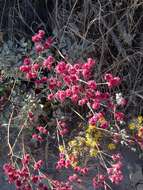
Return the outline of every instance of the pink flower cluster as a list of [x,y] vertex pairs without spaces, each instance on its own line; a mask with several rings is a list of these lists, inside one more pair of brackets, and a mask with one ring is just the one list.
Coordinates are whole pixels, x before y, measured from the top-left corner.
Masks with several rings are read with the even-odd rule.
[[110,88],[118,86],[121,82],[121,79],[119,77],[115,77],[111,74],[105,74],[104,78],[107,82],[107,83]]
[[[43,58],[43,62],[38,63],[33,61],[29,58],[25,57],[23,64],[20,68],[21,72],[25,73],[25,77],[29,80],[33,80],[35,83],[37,89],[39,85],[45,84],[49,90],[47,92],[47,99],[51,101],[57,101],[63,104],[66,100],[70,100],[74,104],[78,104],[79,106],[83,106],[88,104],[94,111],[99,111],[103,104],[105,108],[106,107],[110,107],[112,110],[115,106],[113,100],[112,102],[111,94],[107,92],[103,92],[99,91],[98,86],[99,86],[94,79],[94,70],[97,63],[92,58],[88,58],[86,62],[78,62],[72,65],[68,62],[62,60],[58,61],[51,55],[47,56],[49,57]],[[43,46],[45,34],[44,30],[40,30],[32,37],[32,41],[39,47],[35,50],[39,52],[43,51],[44,45]],[[119,85],[122,80],[118,77],[114,77],[112,74],[108,73],[104,76],[105,83],[100,83],[105,85],[107,84],[109,88],[115,87]],[[48,38],[45,43],[48,44],[52,44],[52,39]],[[68,132],[66,128],[60,132],[64,134]],[[103,125],[103,128],[109,127],[107,123]],[[44,72],[50,72],[50,74],[45,76]],[[119,121],[119,115],[117,118]],[[49,47],[51,45],[46,45]],[[39,48],[42,46],[43,48]]]
[[[70,99],[72,102],[77,104],[77,103],[81,106],[82,106],[88,102],[89,98],[91,98],[93,93],[96,88],[96,82],[93,80],[87,80],[90,79],[92,77],[91,72],[95,64],[95,62],[93,59],[89,58],[86,63],[79,63],[72,65],[63,61],[60,62],[56,65],[55,70],[55,71],[58,76],[60,82],[61,80],[61,86],[62,88],[64,84],[64,90],[58,89],[56,93],[55,92],[53,98],[55,98],[59,101],[63,103],[66,99]],[[85,80],[87,82],[85,82],[81,80]]]
[[58,190],[73,190],[73,189],[69,182],[63,182],[56,180],[52,180],[53,189]]
[[39,170],[43,164],[43,160],[41,160],[37,161],[34,165],[34,170]]
[[68,168],[71,167],[72,163],[71,164],[71,160],[67,159],[66,158],[65,154],[61,153],[59,155],[59,160],[56,165],[56,169]]
[[32,40],[35,44],[35,48],[37,53],[41,53],[42,52],[46,49],[49,49],[51,46],[53,42],[53,40],[50,36],[47,40],[46,39],[44,43],[42,43],[43,38],[44,40],[45,35],[45,31],[41,30],[39,30],[38,33],[36,33],[33,37],[32,35]]
[[32,135],[32,139],[35,139],[36,141],[43,142],[44,140],[41,136],[35,133],[33,134]]
[[[42,181],[44,178],[43,176],[35,175],[31,174],[31,169],[29,168],[30,164],[30,156],[29,154],[25,154],[21,160],[22,168],[17,168],[12,165],[13,164],[8,163],[4,164],[3,168],[4,172],[8,178],[8,182],[11,184],[15,184],[16,188],[16,190],[32,190],[32,184],[34,184],[37,189],[38,190],[48,190],[48,187],[42,183]],[[41,167],[44,161],[40,160],[34,164],[34,170],[39,170]],[[42,184],[42,189],[41,187]]]
[[97,113],[91,117],[90,116],[89,123],[91,125],[97,125],[95,124],[100,123],[101,120],[103,120],[101,123],[100,127],[105,129],[108,128],[109,124],[105,119],[104,113],[103,112],[99,112]]
[[74,171],[79,173],[83,175],[87,175],[89,171],[88,167],[84,167],[76,166],[75,168],[74,166]]
[[[93,78],[92,71],[95,65],[95,61],[89,57],[86,63],[79,63],[72,65],[63,61],[56,63],[58,64],[54,67],[53,62],[54,64],[55,60],[52,56],[48,56],[48,58],[44,60],[45,61],[41,64],[36,63],[32,64],[30,59],[26,58],[26,60],[24,60],[24,65],[21,66],[19,70],[26,74],[25,78],[30,79],[34,79],[36,85],[43,84],[43,83],[47,84],[47,86],[49,90],[49,92],[47,96],[48,100],[56,100],[62,103],[66,100],[70,99],[72,103],[77,104],[80,106],[83,106],[89,103],[93,110],[99,110],[101,106],[101,104],[105,104],[105,101],[108,105],[108,106],[113,104],[111,100],[110,95],[108,92],[104,92],[104,93],[98,90],[97,87],[96,81],[91,78]],[[39,75],[39,71],[42,69],[44,70],[46,69],[54,71],[52,75],[54,75],[49,77]],[[112,78],[110,73],[105,75],[108,75],[104,78],[109,81],[109,79],[107,78]],[[114,81],[120,77],[113,77]],[[116,81],[116,85],[112,85],[112,87],[117,86],[118,83]],[[109,75],[110,77],[106,77]]]
[[60,120],[59,122],[58,120],[58,126],[59,134],[63,136],[67,134],[69,131],[67,123],[64,121]]
[[123,177],[123,175],[121,170],[123,166],[122,161],[121,163],[121,158],[120,154],[115,154],[117,155],[113,155],[112,158],[115,163],[111,165],[113,166],[112,167],[107,169],[108,176],[112,183],[119,184],[121,181],[122,183]]
[[104,183],[105,183],[106,176],[101,174],[98,174],[93,178],[92,183],[94,188],[96,189],[104,187]]
[[123,121],[125,117],[124,113],[120,112],[116,112],[115,115],[115,119],[118,121]]
[[36,129],[42,134],[43,134],[47,135],[48,133],[47,129],[46,129],[42,126],[37,126]]
[[[110,73],[105,74],[100,84],[95,81],[94,71],[96,68],[96,62],[92,58],[88,58],[85,62],[77,62],[73,65],[67,61],[63,60],[56,60],[53,56],[48,54],[45,59],[46,51],[45,50],[50,48],[53,42],[51,37],[45,40],[45,33],[43,30],[39,30],[32,38],[35,46],[36,52],[40,58],[40,61],[35,61],[27,57],[24,59],[23,64],[20,68],[20,70],[23,74],[27,80],[31,80],[35,85],[36,89],[46,89],[47,100],[63,104],[69,102],[80,107],[88,108],[90,116],[88,116],[88,121],[89,125],[95,125],[104,129],[108,129],[110,124],[105,118],[105,116],[108,112],[108,118],[117,121],[113,123],[117,123],[124,120],[125,117],[123,113],[117,110],[118,106],[122,106],[125,105],[125,100],[121,97],[117,96],[115,102],[113,97],[111,88],[116,87],[121,84],[121,78],[114,76]],[[116,184],[120,183],[123,179],[122,170],[122,164],[120,155],[116,153],[112,158],[113,163],[111,167],[107,169],[107,174],[105,175],[98,173],[93,179],[93,187],[96,189],[106,187],[106,183],[105,181],[110,179],[111,182]],[[59,190],[72,190],[71,182],[75,182],[80,183],[82,182],[78,175],[82,176],[87,175],[89,171],[88,167],[84,167],[76,166],[72,175],[68,177],[68,182],[61,182],[56,180],[52,180],[52,184],[54,189]],[[56,169],[71,169],[73,164],[72,159],[71,161],[69,156],[62,153],[59,154],[59,159],[56,164]],[[49,135],[47,129],[42,126],[37,126],[36,129],[37,131],[31,137],[41,142],[45,139],[42,137]],[[65,121],[60,120],[59,122],[56,117],[57,125],[57,130],[59,135],[63,136],[69,133],[69,129]],[[35,172],[39,170],[43,163],[42,159],[41,161],[36,162],[33,166]],[[25,155],[22,161],[22,163],[24,166],[29,164],[30,160],[29,155]],[[120,140],[120,135],[114,132],[113,139],[117,144]],[[39,183],[39,177],[35,175],[31,178],[29,174],[29,178],[34,183]],[[100,87],[102,85],[106,85],[109,92],[102,91]],[[31,112],[29,112],[29,117],[30,121],[34,121],[34,114]],[[44,185],[39,186],[39,190],[43,190],[43,186],[46,189]],[[9,176],[8,172],[4,172],[8,175]],[[44,52],[45,54],[39,54]]]
[[70,182],[74,182],[81,183],[82,181],[77,174],[74,173],[74,174],[68,177],[68,179]]
[[93,182],[93,186],[96,190],[97,189],[104,187],[107,188],[107,185],[106,180],[108,179],[113,183],[117,184],[121,183],[123,179],[122,169],[123,163],[122,165],[121,159],[122,159],[120,154],[114,154],[113,156],[112,154],[112,159],[114,163],[113,162],[112,167],[108,168],[107,169],[107,175],[99,174],[96,175],[93,179],[92,184]]
[[37,134],[38,133],[33,133],[32,136],[32,138],[36,140],[36,141],[43,142],[44,141],[44,137],[43,139],[42,135],[46,135],[47,137],[48,133],[47,129],[46,129],[42,126],[37,126],[36,128],[39,133]]

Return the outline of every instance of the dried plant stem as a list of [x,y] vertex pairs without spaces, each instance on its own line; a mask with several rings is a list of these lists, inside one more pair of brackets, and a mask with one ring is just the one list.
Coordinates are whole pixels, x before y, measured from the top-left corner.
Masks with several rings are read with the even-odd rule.
[[13,154],[13,150],[12,147],[10,143],[10,127],[12,120],[14,111],[14,107],[11,114],[10,113],[10,118],[8,123],[7,136],[7,141],[9,149],[9,153],[8,156],[9,154],[12,158]]

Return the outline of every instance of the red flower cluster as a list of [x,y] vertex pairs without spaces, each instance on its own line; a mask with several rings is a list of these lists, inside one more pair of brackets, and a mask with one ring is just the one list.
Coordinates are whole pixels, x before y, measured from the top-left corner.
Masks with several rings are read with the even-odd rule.
[[104,187],[105,183],[104,185],[106,178],[106,176],[101,174],[98,174],[97,176],[93,178],[92,183],[93,183],[93,187],[96,189]]
[[115,119],[118,121],[123,121],[125,116],[122,112],[116,112],[115,115]]
[[[34,80],[36,86],[43,84],[47,85],[47,89],[50,89],[47,92],[47,99],[51,101],[56,100],[63,103],[67,100],[71,100],[71,102],[80,106],[88,105],[95,111],[99,111],[102,106],[106,107],[110,107],[112,109],[115,107],[111,97],[110,93],[106,92],[102,92],[97,89],[98,85],[94,79],[93,70],[95,69],[96,63],[92,58],[88,58],[85,63],[81,62],[76,63],[73,65],[69,63],[62,60],[62,61],[57,62],[53,56],[50,55],[46,58],[44,58],[43,62],[38,63],[33,61],[29,58],[25,57],[23,64],[19,69],[24,73],[26,73],[25,77],[29,80]],[[37,34],[32,37],[32,40],[35,44],[37,48],[35,49],[39,52],[43,51],[44,45],[43,46],[45,34],[44,30],[39,30]],[[102,84],[107,84],[109,88],[115,87],[120,84],[121,81],[119,77],[115,77],[109,73],[104,75],[104,79],[108,82]],[[46,47],[50,47],[52,43],[52,38],[48,38],[45,43],[47,44]],[[41,73],[42,69],[44,71],[51,71],[48,77]],[[65,127],[60,134],[65,134],[69,131]],[[90,120],[91,124],[96,122],[92,120],[96,120],[94,117]],[[124,119],[118,116],[117,116],[117,120]],[[102,126],[104,128],[108,127],[108,124]],[[34,138],[38,138],[36,135]]]
[[120,154],[114,154],[113,156],[112,154],[112,159],[114,162],[112,165],[112,167],[107,169],[108,177],[111,181],[112,183],[119,184],[123,179],[123,175],[121,170],[123,165],[121,161],[122,158]]
[[66,122],[61,120],[62,121],[58,121],[58,126],[57,124],[58,128],[59,134],[63,136],[67,134],[69,131],[68,126]]
[[50,36],[47,40],[46,40],[44,44],[43,45],[42,41],[45,36],[45,31],[41,30],[39,30],[38,33],[33,36],[32,35],[32,40],[35,44],[35,48],[37,53],[40,53],[46,49],[49,49],[51,47],[53,40]]
[[[3,168],[4,172],[8,178],[8,182],[11,184],[15,184],[16,188],[16,190],[32,190],[33,188],[32,184],[34,184],[34,186],[38,188],[35,189],[40,190],[48,190],[48,187],[42,183],[41,182],[44,177],[39,175],[35,175],[31,174],[30,163],[30,156],[29,154],[25,154],[21,160],[22,166],[22,168],[17,168],[10,164],[9,163],[5,164],[4,164]],[[34,170],[39,170],[41,167],[44,161],[40,160],[34,164]]]
[[104,78],[107,82],[108,86],[111,88],[117,86],[121,83],[121,79],[118,77],[113,77],[113,75],[111,74],[105,74]]
[[[43,83],[47,84],[49,91],[47,96],[48,100],[57,100],[62,103],[65,102],[66,99],[70,99],[72,103],[76,103],[80,106],[87,105],[85,104],[89,103],[93,110],[99,110],[101,106],[101,104],[105,104],[105,102],[106,102],[111,105],[110,93],[106,92],[104,93],[97,90],[97,86],[96,81],[92,80],[93,76],[91,72],[95,65],[95,61],[93,59],[89,58],[86,63],[80,63],[73,65],[63,62],[65,61],[58,62],[54,69],[54,64],[55,60],[52,56],[49,56],[42,64],[38,64],[36,63],[32,64],[31,62],[27,57],[25,62],[25,59],[23,63],[28,62],[28,65],[23,64],[20,68],[20,70],[24,73],[26,73],[26,78],[29,79],[34,79],[36,85],[43,84]],[[111,74],[106,74],[106,75],[105,79],[109,82],[106,84],[110,83],[114,83],[109,87],[113,87],[118,85],[120,80],[116,80],[120,78],[118,77],[114,77],[113,78]],[[48,78],[45,76],[41,76],[41,74],[39,73],[41,69],[46,69],[51,70],[52,68],[52,76]]]
[[[111,120],[115,120],[114,125],[119,122],[124,120],[124,113],[117,111],[117,107],[125,105],[125,101],[118,93],[116,96],[116,101],[114,101],[114,98],[111,93],[112,92],[111,88],[116,87],[121,83],[121,79],[118,77],[116,77],[109,73],[106,73],[103,78],[103,82],[99,83],[95,80],[94,72],[93,72],[96,67],[96,62],[92,58],[88,58],[86,62],[78,62],[73,65],[67,61],[63,60],[57,60],[51,55],[44,57],[47,52],[45,50],[51,47],[53,41],[51,37],[45,40],[45,33],[43,30],[39,30],[37,34],[32,37],[35,47],[39,59],[33,60],[27,57],[24,60],[23,64],[20,68],[20,70],[24,75],[27,80],[32,80],[36,87],[42,89],[42,88],[47,89],[46,94],[48,101],[56,102],[63,104],[69,102],[84,108],[88,108],[90,110],[88,120],[89,125],[95,125],[100,128],[109,130],[110,123],[105,118],[106,113],[109,113],[107,118],[110,118]],[[59,190],[72,190],[71,182],[75,182],[80,183],[82,182],[78,175],[82,176],[87,175],[89,171],[88,167],[83,167],[77,166],[73,168],[73,163],[71,159],[64,153],[59,153],[59,159],[56,165],[56,169],[68,169],[74,168],[74,174],[68,177],[68,182],[61,182],[56,180],[52,180],[52,184],[54,189]],[[113,183],[117,184],[121,182],[123,178],[122,171],[122,164],[120,155],[113,155],[112,160],[113,162],[112,167],[103,169],[107,169],[107,174],[105,175],[98,173],[93,179],[93,187],[96,189],[106,187],[106,183],[105,180],[109,180]],[[37,126],[36,129],[37,131],[31,137],[36,140],[41,142],[45,139],[42,137],[50,134],[47,129],[42,126]],[[56,117],[57,124],[57,128],[58,134],[62,136],[69,133],[69,129],[65,121],[58,121]],[[28,172],[28,179],[34,183],[38,184],[39,190],[48,188],[39,182],[39,176],[35,175],[31,177]],[[44,161],[40,160],[35,163],[33,167],[36,173],[41,167]],[[24,166],[29,164],[30,160],[29,155],[25,155],[22,161]],[[119,142],[120,136],[114,131],[112,132],[114,133],[113,138],[114,142]],[[103,91],[98,87],[102,85],[107,85],[108,92]],[[34,114],[31,112],[29,112],[29,117],[32,122],[34,119]],[[9,173],[5,170],[8,177],[11,179]],[[23,182],[20,176],[18,179]],[[45,54],[40,54],[41,52],[45,52]],[[15,167],[13,171],[17,171]],[[12,179],[15,179],[15,175]]]
[[79,173],[83,175],[84,175],[88,174],[89,170],[87,167],[83,167],[78,166],[74,167],[74,171]]
[[35,128],[41,133],[42,134],[43,134],[47,135],[48,133],[47,128],[46,130],[43,126],[39,126]]
[[72,163],[71,164],[71,160],[67,159],[66,158],[65,154],[61,153],[60,153],[59,157],[60,156],[58,163],[57,161],[56,169],[68,168],[71,167]]
[[61,182],[57,180],[54,180],[52,181],[53,189],[58,190],[73,190],[73,189],[69,182]]
[[39,133],[38,134],[36,133],[32,134],[32,138],[36,140],[36,141],[43,142],[44,141],[44,137],[43,139],[42,135],[46,135],[47,137],[48,133],[48,130],[46,129],[42,126],[37,126],[36,129],[37,129]]
[[78,176],[77,174],[73,174],[73,175],[68,177],[68,179],[70,182],[74,182],[81,183],[82,181]]

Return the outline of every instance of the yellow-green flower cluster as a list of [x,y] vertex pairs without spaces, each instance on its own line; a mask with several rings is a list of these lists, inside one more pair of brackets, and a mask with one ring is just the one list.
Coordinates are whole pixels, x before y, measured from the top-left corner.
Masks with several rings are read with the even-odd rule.
[[96,128],[96,126],[89,125],[86,131],[86,133],[85,137],[86,141],[85,140],[86,144],[87,148],[88,146],[89,151],[89,155],[92,157],[93,157],[97,156],[98,152],[98,145],[102,137],[101,131],[100,130]]
[[85,137],[78,136],[73,139],[74,140],[69,141],[68,146],[69,144],[68,149],[70,152],[71,153],[75,156],[77,157],[82,155],[83,153],[87,152],[86,142],[85,141]]
[[128,127],[130,130],[136,130],[140,129],[143,125],[143,116],[138,116],[137,118],[133,119],[130,123]]
[[[82,136],[78,136],[73,139],[74,140],[69,141],[67,149],[68,153],[71,154],[76,157],[80,157],[84,155],[91,157],[93,157],[97,156],[98,152],[99,152],[98,145],[100,141],[102,136],[101,131],[94,126],[89,125],[86,130],[85,133],[86,134]],[[61,153],[62,152],[64,151],[63,148],[59,147]]]
[[109,151],[110,149],[111,151],[116,149],[116,144],[112,143],[109,143],[107,147]]

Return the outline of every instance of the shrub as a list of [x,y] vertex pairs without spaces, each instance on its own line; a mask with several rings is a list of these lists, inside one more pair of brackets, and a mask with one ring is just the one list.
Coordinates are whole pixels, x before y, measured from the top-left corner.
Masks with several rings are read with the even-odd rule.
[[[56,48],[57,44],[56,38],[50,37],[46,38],[45,31],[40,30],[31,38],[34,43],[35,53],[32,57],[26,56],[23,62],[19,69],[19,79],[24,80],[31,84],[25,104],[21,109],[21,115],[19,123],[21,127],[18,135],[13,145],[10,144],[8,132],[8,144],[10,152],[11,162],[4,164],[3,169],[8,179],[9,183],[15,184],[17,190],[28,190],[37,188],[38,190],[55,189],[59,190],[85,188],[87,184],[84,179],[90,177],[92,181],[93,189],[101,188],[108,189],[112,183],[117,185],[122,182],[124,178],[122,170],[123,164],[123,159],[119,151],[119,147],[122,143],[129,147],[135,146],[134,141],[137,136],[131,136],[126,126],[126,117],[122,111],[127,102],[118,91],[118,87],[122,81],[119,76],[114,76],[110,73],[105,73],[100,76],[96,75],[96,71],[99,63],[91,57],[84,61],[78,60],[72,63]],[[49,168],[44,168],[45,166],[41,151],[40,158],[37,162],[32,153],[32,149],[23,144],[24,148],[18,156],[15,152],[15,146],[19,137],[23,133],[24,129],[30,130],[31,141],[38,146],[44,146],[52,142],[52,150],[58,159],[55,160],[56,163],[54,167],[56,171],[63,171],[64,179],[53,179],[47,172]],[[9,127],[12,122],[13,111],[9,120],[8,131],[9,133]]]

